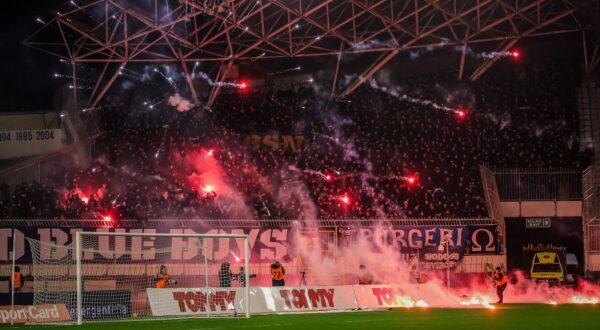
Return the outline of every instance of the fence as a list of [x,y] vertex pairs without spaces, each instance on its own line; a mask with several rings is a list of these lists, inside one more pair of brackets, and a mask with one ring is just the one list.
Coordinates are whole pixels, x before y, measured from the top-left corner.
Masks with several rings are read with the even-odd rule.
[[582,171],[573,169],[494,169],[499,195],[502,201],[539,201],[558,200],[565,201],[582,199]]
[[[316,219],[312,220],[280,219],[252,220],[254,219],[169,219],[139,220],[125,219],[118,222],[118,228],[181,228],[185,227],[212,228],[237,228],[241,227],[254,228],[262,227],[267,228],[287,228],[296,226],[317,228],[322,227],[348,227],[361,226],[370,227],[380,225],[403,226],[454,226],[483,225],[497,225],[497,221],[487,218],[458,218],[436,219],[424,219],[417,218],[413,219]],[[106,228],[115,225],[111,220],[95,219],[63,219],[59,220],[53,219],[1,219],[0,228],[40,228],[44,227],[79,228]]]
[[587,252],[600,252],[600,220],[593,220],[585,224],[585,232],[587,244]]

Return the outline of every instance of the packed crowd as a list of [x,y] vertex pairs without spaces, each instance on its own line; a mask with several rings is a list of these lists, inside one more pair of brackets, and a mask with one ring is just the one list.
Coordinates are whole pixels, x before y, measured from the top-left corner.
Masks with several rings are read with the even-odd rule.
[[[479,164],[488,164],[495,167],[584,167],[590,157],[579,147],[575,91],[579,79],[567,63],[546,63],[543,67],[509,71],[492,71],[474,83],[456,85],[453,74],[408,78],[395,87],[413,98],[443,102],[456,108],[464,105],[468,114],[462,119],[451,112],[433,109],[430,105],[402,100],[383,89],[366,84],[344,100],[331,100],[322,96],[318,83],[306,83],[291,89],[268,88],[246,92],[224,91],[210,111],[200,108],[180,113],[166,105],[155,108],[118,106],[114,104],[141,104],[139,93],[122,96],[101,112],[104,135],[95,143],[95,162],[83,169],[66,164],[58,164],[56,171],[41,182],[21,184],[15,187],[2,186],[0,190],[0,216],[19,218],[90,218],[109,214],[115,217],[140,219],[174,217],[187,218],[197,217],[210,218],[244,217],[265,218],[365,218],[379,217],[402,218],[482,217],[487,216],[479,174]],[[195,166],[188,161],[191,157],[205,157],[208,149],[215,160],[211,166]],[[203,186],[205,171],[218,172],[218,179],[210,189]],[[301,139],[284,140],[285,135]]]

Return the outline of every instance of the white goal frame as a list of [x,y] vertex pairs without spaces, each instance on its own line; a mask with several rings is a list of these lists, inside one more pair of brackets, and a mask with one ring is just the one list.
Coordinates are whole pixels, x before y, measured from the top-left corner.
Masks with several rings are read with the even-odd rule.
[[[244,298],[246,302],[245,315],[246,319],[250,317],[249,291],[250,285],[250,269],[249,265],[250,253],[248,235],[244,234],[206,234],[184,233],[179,234],[175,233],[139,233],[117,232],[95,232],[77,231],[75,239],[76,284],[77,324],[80,325],[83,323],[83,291],[82,268],[82,249],[83,237],[100,236],[115,236],[138,237],[170,237],[193,238],[223,238],[244,239],[244,279],[245,283],[244,294]],[[205,263],[207,259],[206,253],[204,253]]]

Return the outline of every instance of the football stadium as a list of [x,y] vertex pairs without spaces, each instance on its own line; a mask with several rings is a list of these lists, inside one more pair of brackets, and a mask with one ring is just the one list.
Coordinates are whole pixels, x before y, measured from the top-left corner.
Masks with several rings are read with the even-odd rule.
[[600,13],[599,0],[50,0],[12,2],[2,10],[0,113],[0,320],[6,329],[53,329],[66,326],[84,329],[442,329],[598,329],[600,325],[600,159]]

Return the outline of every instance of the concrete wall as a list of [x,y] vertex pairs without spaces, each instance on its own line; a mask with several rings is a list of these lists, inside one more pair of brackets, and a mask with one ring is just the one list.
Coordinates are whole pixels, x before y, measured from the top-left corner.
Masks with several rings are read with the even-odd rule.
[[504,217],[573,217],[582,216],[582,201],[523,201],[521,202],[501,202],[501,206]]

